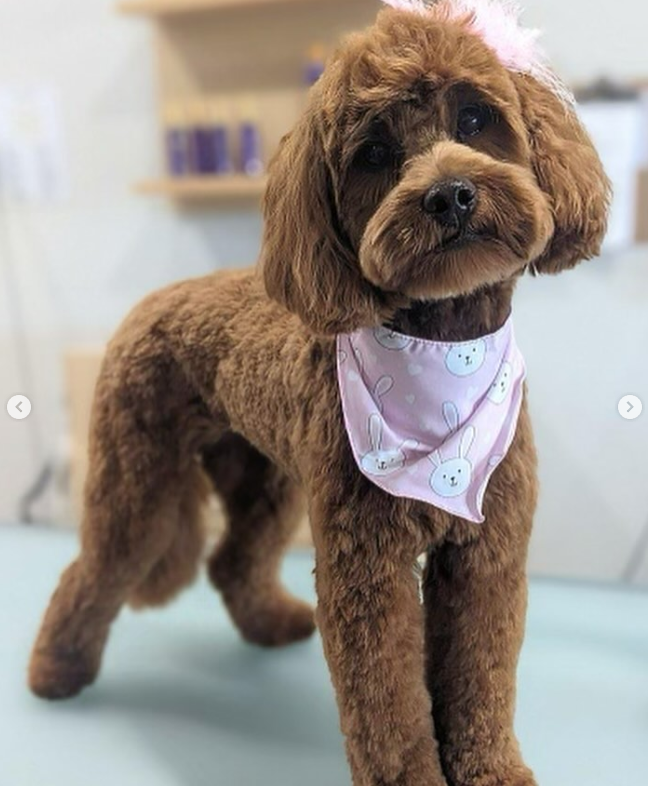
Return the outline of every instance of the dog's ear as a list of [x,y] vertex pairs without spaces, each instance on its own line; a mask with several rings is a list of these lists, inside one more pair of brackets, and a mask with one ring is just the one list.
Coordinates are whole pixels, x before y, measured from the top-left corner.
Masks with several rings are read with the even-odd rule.
[[607,220],[611,195],[610,184],[592,142],[573,109],[542,84],[530,76],[519,75],[515,77],[530,144],[535,175],[542,190],[548,195],[555,224],[553,237],[542,255],[533,263],[532,272],[557,273],[598,254],[607,228]]
[[355,255],[341,229],[336,207],[333,163],[335,156],[334,130],[325,131],[319,95],[314,92],[309,108],[291,133],[284,138],[269,167],[269,181],[264,200],[264,237],[261,261],[265,285],[270,297],[283,304],[316,332],[326,334],[351,332],[361,326],[379,324],[379,294],[361,274]]

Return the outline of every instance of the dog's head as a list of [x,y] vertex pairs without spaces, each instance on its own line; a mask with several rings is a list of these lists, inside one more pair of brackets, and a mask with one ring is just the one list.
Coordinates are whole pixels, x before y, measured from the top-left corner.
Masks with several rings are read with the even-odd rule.
[[422,0],[386,0],[408,8],[382,10],[374,26],[345,40],[311,94],[309,108],[273,158],[264,206],[265,232],[262,266],[267,291],[319,333],[345,332],[378,323],[413,301],[457,297],[518,276],[524,270],[555,273],[597,254],[605,231],[610,189],[596,152],[568,101],[563,100],[545,79],[507,65],[469,14],[457,14],[452,0],[426,7]]

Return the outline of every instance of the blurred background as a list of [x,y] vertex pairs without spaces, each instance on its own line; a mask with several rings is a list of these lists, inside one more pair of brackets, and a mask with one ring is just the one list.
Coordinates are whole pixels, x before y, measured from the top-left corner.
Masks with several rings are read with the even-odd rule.
[[[259,204],[264,185],[264,167],[278,140],[293,123],[332,46],[342,33],[370,23],[380,5],[378,0],[130,0],[119,5],[111,0],[4,0],[0,5],[0,414],[0,522],[32,526],[75,527],[83,477],[88,409],[103,344],[130,308],[145,294],[169,281],[255,263],[262,233]],[[621,418],[616,405],[625,394],[648,395],[648,246],[648,149],[648,6],[639,0],[594,3],[584,0],[526,0],[525,22],[545,29],[544,44],[556,68],[581,98],[580,113],[594,136],[615,184],[616,197],[610,233],[603,257],[557,279],[524,280],[517,297],[516,320],[519,340],[527,359],[543,486],[530,561],[533,574],[648,583],[648,554],[644,553],[648,506],[645,447],[648,442],[648,411],[632,422]],[[4,403],[15,394],[27,395],[33,404],[29,418],[17,422],[8,417]]]

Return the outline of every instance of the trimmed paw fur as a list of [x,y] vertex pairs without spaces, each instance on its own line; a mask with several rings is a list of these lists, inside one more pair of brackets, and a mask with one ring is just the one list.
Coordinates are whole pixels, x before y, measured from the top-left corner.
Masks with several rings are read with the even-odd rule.
[[98,671],[98,664],[92,663],[78,651],[49,649],[34,650],[30,664],[28,682],[30,688],[35,695],[48,700],[56,700],[70,698],[80,693],[82,689],[94,681]]
[[273,647],[286,645],[304,640],[311,636],[316,628],[313,609],[307,604],[294,598],[281,598],[249,610],[244,616],[238,616],[236,621],[243,637],[249,642],[260,646]]

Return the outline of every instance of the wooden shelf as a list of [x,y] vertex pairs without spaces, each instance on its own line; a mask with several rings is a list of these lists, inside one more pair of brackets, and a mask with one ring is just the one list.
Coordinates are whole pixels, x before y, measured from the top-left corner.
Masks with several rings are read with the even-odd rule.
[[299,4],[304,5],[317,2],[319,0],[125,0],[118,4],[118,9],[121,13],[149,16],[165,16],[239,8],[269,7],[275,5],[292,5]]
[[[167,130],[175,106],[190,109],[211,100],[220,103],[230,136],[232,160],[241,161],[239,126],[244,113],[252,112],[260,134],[263,159],[268,162],[282,139],[303,112],[307,93],[304,83],[304,73],[310,47],[317,44],[329,51],[346,32],[364,28],[375,17],[377,0],[117,0],[121,12],[148,17],[151,22],[159,101],[160,173],[167,172]],[[174,178],[163,175],[134,185],[133,190],[141,195],[156,196],[184,203],[195,202],[258,206],[265,190],[266,179],[241,175]],[[188,117],[189,128],[198,121]]]
[[164,197],[182,201],[247,201],[256,202],[260,200],[264,193],[267,181],[265,177],[250,177],[243,175],[166,178],[144,181],[135,185],[135,190],[138,194]]

